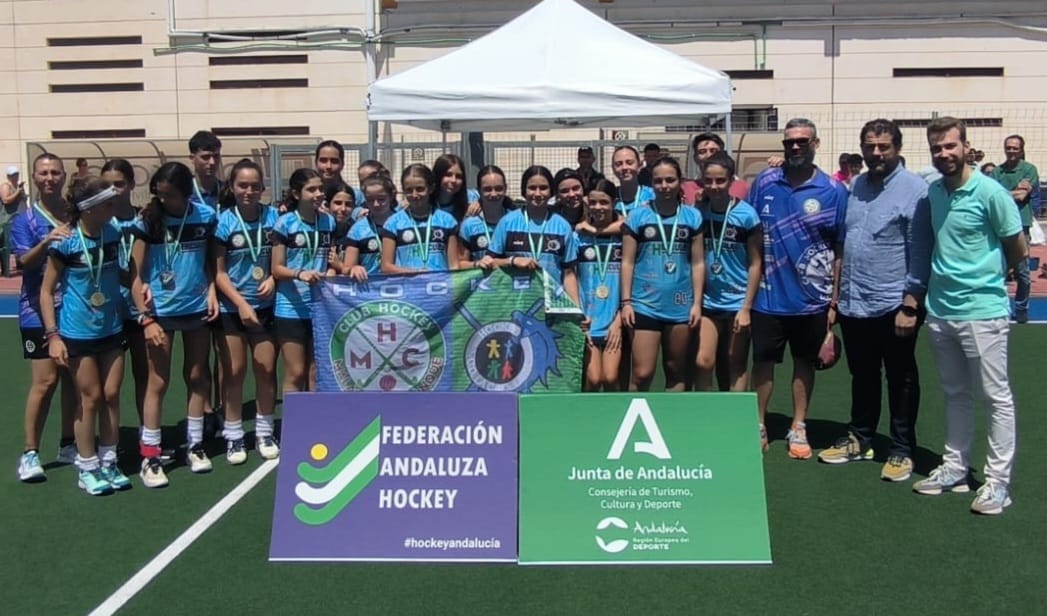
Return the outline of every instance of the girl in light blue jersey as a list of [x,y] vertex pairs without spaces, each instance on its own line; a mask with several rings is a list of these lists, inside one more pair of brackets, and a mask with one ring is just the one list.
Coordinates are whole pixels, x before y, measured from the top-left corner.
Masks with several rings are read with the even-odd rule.
[[581,177],[575,169],[565,168],[557,172],[553,179],[555,204],[551,209],[563,218],[575,229],[584,218],[585,192]]
[[[41,314],[51,358],[59,365],[70,369],[79,391],[81,407],[74,426],[77,451],[78,486],[90,495],[106,494],[131,487],[130,480],[118,469],[116,449],[119,435],[120,390],[124,372],[123,352],[125,341],[123,330],[124,302],[121,292],[121,278],[125,278],[119,263],[120,230],[111,222],[117,190],[103,179],[87,177],[72,190],[73,207],[69,208],[69,221],[75,230],[71,236],[51,245],[41,291]],[[60,284],[62,289],[63,301],[60,316],[55,312],[55,293]],[[100,448],[96,450],[96,435]]]
[[702,217],[698,210],[682,204],[680,186],[682,175],[679,165],[673,158],[662,158],[652,166],[651,171],[656,198],[653,207],[634,208],[626,219],[621,272],[622,323],[633,329],[631,390],[646,391],[650,389],[660,346],[667,391],[684,391],[688,348],[701,317],[702,288],[705,274]]
[[614,208],[617,197],[617,190],[614,184],[604,178],[597,182],[588,195],[587,220],[595,229],[596,233],[578,232],[578,270],[581,304],[584,313],[591,321],[585,355],[585,391],[618,391],[619,373],[622,354],[622,330],[619,309],[621,253],[621,237],[600,234],[619,218]]
[[[134,241],[133,228],[140,214],[130,201],[135,188],[134,169],[126,159],[109,159],[101,169],[101,177],[112,185],[119,193],[114,199],[114,212],[113,223],[121,230],[121,238],[119,258],[121,267],[130,277],[130,265],[131,251]],[[129,287],[122,287],[122,295],[127,308],[124,314],[124,331],[130,356],[130,364],[134,390],[135,405],[139,420],[139,425],[142,425],[143,407],[148,376],[148,368],[145,339],[141,329],[136,320],[137,316]]]
[[217,217],[213,208],[193,199],[193,177],[187,166],[171,161],[160,167],[150,179],[150,191],[153,197],[132,230],[135,236],[131,259],[132,295],[146,342],[149,371],[143,408],[143,425],[140,448],[143,461],[140,475],[145,486],[153,488],[167,485],[168,481],[160,462],[162,409],[169,383],[174,335],[180,331],[183,344],[183,373],[188,394],[187,413],[187,462],[193,473],[209,472],[212,466],[203,446],[204,410],[209,394],[209,360],[211,335],[207,324],[219,317],[219,304],[213,280],[214,272],[212,246]]
[[494,230],[501,219],[513,209],[512,200],[507,197],[507,182],[503,171],[498,166],[488,165],[481,169],[477,177],[477,184],[480,188],[480,206],[481,210],[478,214],[468,216],[460,227],[459,234],[468,262],[468,267],[492,267],[491,259],[485,260]]
[[354,190],[345,183],[340,181],[325,185],[325,200],[328,211],[335,219],[335,229],[332,239],[332,245],[328,254],[328,266],[336,274],[344,274],[348,272],[343,270],[343,265],[348,234],[353,224],[352,214],[357,208]]
[[321,282],[328,269],[328,256],[335,225],[334,218],[329,214],[320,211],[325,197],[321,177],[315,170],[302,168],[295,171],[289,179],[290,199],[297,207],[279,218],[273,230],[272,273],[277,282],[275,309],[276,332],[284,362],[283,392],[315,391],[315,368],[313,360],[313,333],[311,315],[312,294],[310,287]]
[[407,206],[389,218],[382,230],[382,252],[381,271],[385,274],[403,274],[427,271],[444,271],[458,269],[459,251],[457,234],[458,224],[450,214],[433,206],[430,197],[435,189],[434,175],[424,164],[412,164],[402,172],[401,186]]
[[276,283],[271,274],[272,232],[278,218],[275,208],[259,202],[264,189],[262,168],[246,157],[234,165],[220,199],[222,208],[215,237],[216,285],[220,294],[222,334],[219,338],[219,358],[222,368],[222,403],[226,413],[223,430],[227,461],[234,465],[243,464],[247,458],[242,421],[243,390],[247,366],[247,350],[251,350],[256,402],[256,449],[264,459],[275,459],[280,453],[273,434],[276,382],[276,356],[274,314],[273,309]]
[[394,187],[391,180],[377,174],[373,174],[361,182],[361,190],[365,198],[364,206],[368,211],[368,215],[355,223],[347,235],[345,255],[341,270],[359,283],[365,281],[372,275],[380,274],[382,241],[380,231],[394,211]]
[[759,285],[762,268],[762,237],[759,216],[753,207],[745,201],[732,198],[729,193],[735,174],[735,162],[725,152],[718,152],[704,162],[702,180],[704,191],[700,205],[705,219],[705,261],[707,266],[697,360],[697,389],[705,391],[713,391],[713,374],[717,373],[720,391],[744,391],[748,389],[748,352],[750,341],[750,309]]
[[433,205],[437,208],[453,216],[456,221],[460,222],[464,220],[471,205],[475,206],[479,199],[478,192],[467,187],[465,177],[465,166],[463,160],[456,155],[448,153],[440,156],[434,161],[432,172],[435,179],[434,189],[430,198]]
[[627,145],[622,145],[615,148],[612,157],[612,169],[614,174],[619,181],[619,199],[616,205],[617,211],[625,217],[629,216],[633,210],[643,207],[649,207],[656,197],[652,188],[639,183],[639,175],[641,167],[641,160],[640,155],[634,147]]

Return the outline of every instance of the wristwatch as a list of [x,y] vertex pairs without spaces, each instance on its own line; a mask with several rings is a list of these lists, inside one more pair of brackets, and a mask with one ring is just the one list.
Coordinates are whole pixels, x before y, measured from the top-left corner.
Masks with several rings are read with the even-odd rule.
[[138,315],[136,320],[139,326],[144,326],[145,322],[153,319],[152,313],[148,312],[143,312]]

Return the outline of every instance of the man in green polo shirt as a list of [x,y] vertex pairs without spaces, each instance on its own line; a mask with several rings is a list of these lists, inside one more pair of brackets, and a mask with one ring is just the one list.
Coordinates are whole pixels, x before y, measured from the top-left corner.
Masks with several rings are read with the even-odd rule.
[[[1011,504],[1009,489],[1015,449],[1015,408],[1008,375],[1009,301],[1004,280],[1007,269],[1027,260],[1028,250],[1017,208],[1008,191],[964,162],[970,148],[963,120],[940,116],[926,128],[933,164],[943,177],[929,185],[927,198],[919,203],[914,214],[911,231],[911,262],[904,303],[914,310],[925,303],[929,336],[945,398],[946,441],[941,465],[912,487],[917,493],[932,495],[969,491],[970,450],[975,421],[974,400],[984,400],[988,418],[988,447],[984,472],[986,480],[970,507],[976,513],[995,515]],[[902,315],[895,321],[900,334],[915,332],[916,318]]]
[[[1030,228],[1034,221],[1031,203],[1032,193],[1039,190],[1038,168],[1025,160],[1025,142],[1022,136],[1015,134],[1007,137],[1004,142],[1005,161],[992,171],[991,176],[1009,191],[1019,210],[1022,227],[1027,243],[1030,235]],[[1016,289],[1015,296],[1015,318],[1020,323],[1028,322],[1028,310],[1030,290],[1030,274],[1027,260],[1015,266]]]

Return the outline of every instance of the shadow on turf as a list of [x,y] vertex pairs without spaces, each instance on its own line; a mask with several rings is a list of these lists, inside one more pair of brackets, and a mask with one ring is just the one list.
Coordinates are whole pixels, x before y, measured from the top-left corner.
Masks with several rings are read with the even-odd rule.
[[[186,448],[187,444],[186,421],[184,415],[173,425],[163,425],[161,439],[164,451],[173,450],[175,455],[164,465],[166,472],[186,466]],[[139,473],[141,460],[139,453],[139,426],[121,426],[118,447],[120,468],[126,474]],[[226,442],[222,437],[205,440],[204,446],[208,456],[213,459],[226,453]],[[243,403],[242,421],[254,421],[256,413],[256,407],[254,399]],[[245,432],[245,440],[248,450],[254,450],[255,437],[254,431]],[[282,419],[274,419],[274,433],[279,437],[282,424]]]
[[[847,434],[849,428],[845,423],[821,419],[808,418],[806,422],[808,440],[815,453],[831,446],[837,439]],[[913,453],[914,475],[926,476],[941,463],[941,454],[918,445]],[[784,440],[791,425],[791,417],[781,413],[767,412],[766,425],[771,440]],[[882,464],[887,460],[890,444],[889,436],[878,433],[872,442],[875,453],[874,460]],[[982,483],[973,476],[976,471],[972,470],[972,486],[978,488]]]

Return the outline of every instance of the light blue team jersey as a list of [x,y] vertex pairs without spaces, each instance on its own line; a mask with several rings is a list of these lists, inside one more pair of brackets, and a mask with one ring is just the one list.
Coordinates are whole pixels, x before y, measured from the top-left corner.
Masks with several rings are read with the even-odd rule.
[[[125,272],[129,272],[130,258],[135,236],[133,230],[138,218],[137,216],[130,219],[124,220],[114,217],[111,222],[120,231],[119,262],[120,269]],[[129,288],[121,286],[121,295],[124,302],[124,310],[123,317],[126,321],[137,317],[138,313],[133,301]]]
[[[467,191],[467,205],[479,202],[480,200],[480,194],[476,189],[468,188]],[[454,208],[453,203],[445,203],[436,205],[438,209],[454,216]]]
[[[618,310],[620,299],[620,277],[622,246],[620,236],[599,236],[586,234],[576,234],[578,249],[578,260],[577,264],[579,284],[579,291],[583,313],[590,318],[590,336],[595,339],[605,338]],[[601,263],[606,264],[606,269],[601,276]]]
[[648,207],[655,201],[655,194],[653,188],[647,185],[641,184],[633,201],[628,203],[623,202],[620,198],[615,205],[615,209],[619,214],[628,217],[635,208]]
[[[218,224],[215,234],[217,242],[226,249],[225,262],[226,271],[233,285],[249,305],[254,309],[269,308],[273,306],[274,300],[272,296],[264,299],[259,296],[259,285],[271,275],[272,232],[280,215],[276,208],[263,204],[255,221],[242,220],[237,215],[237,206],[231,207],[219,213]],[[237,307],[221,292],[219,296],[221,311],[227,313],[238,313]],[[262,280],[256,280],[252,274],[255,267],[262,268]],[[252,255],[252,245],[258,257]]]
[[797,187],[792,187],[781,168],[772,168],[761,173],[753,183],[748,201],[758,212],[761,219],[764,250],[763,275],[753,308],[762,313],[787,316],[816,313],[827,309],[831,298],[833,275],[834,245],[843,241],[848,192],[845,186],[818,169],[811,179]]
[[577,239],[576,234],[567,221],[558,215],[547,213],[544,224],[528,218],[524,208],[509,213],[499,222],[494,231],[488,253],[495,258],[524,257],[533,259],[532,246],[539,252],[537,260],[544,271],[555,281],[562,284],[564,268],[573,267],[578,258]]
[[[392,215],[379,232],[383,238],[391,238],[396,242],[395,262],[399,267],[435,271],[445,271],[449,270],[448,249],[448,240],[457,233],[458,224],[452,215],[439,209],[434,210],[429,217],[420,220],[413,217],[409,210],[405,208]],[[428,253],[424,260],[422,245],[428,237]]]
[[[286,248],[285,266],[292,270],[313,270],[324,274],[327,270],[327,256],[331,245],[335,223],[334,218],[329,214],[317,213],[315,223],[311,224],[301,219],[296,212],[289,212],[279,217],[272,232],[272,245],[283,244]],[[298,319],[310,319],[312,296],[309,284],[299,280],[279,280],[277,284],[274,315],[279,318]]]
[[[633,276],[631,301],[635,312],[657,320],[673,323],[683,323],[687,321],[694,301],[694,291],[691,278],[691,244],[702,234],[702,215],[696,208],[681,205],[672,216],[662,217],[655,209],[648,207],[634,209],[627,219],[623,231],[630,234],[638,243]],[[673,237],[674,222],[676,227],[671,253],[667,253],[662,240],[663,234],[667,241]]]
[[[103,228],[99,237],[89,237],[76,232],[66,239],[56,242],[49,247],[49,254],[54,256],[65,265],[59,282],[64,291],[64,302],[58,316],[58,325],[61,337],[76,340],[96,340],[119,334],[122,330],[125,311],[120,281],[121,269],[119,261],[121,232],[115,224],[107,223]],[[92,306],[91,297],[100,292],[104,300],[101,306]]]
[[358,264],[364,268],[369,276],[379,274],[381,270],[381,246],[380,227],[376,226],[368,217],[359,221],[351,227],[346,239],[346,245],[356,248],[359,253]]
[[493,224],[487,221],[481,216],[466,217],[459,230],[459,236],[470,255],[470,260],[477,261],[486,256],[497,223]]
[[[745,201],[738,201],[727,213],[726,223],[724,213],[717,213],[707,209],[702,210],[705,220],[704,234],[706,273],[703,295],[703,308],[731,312],[738,311],[744,302],[748,280],[749,259],[747,245],[752,235],[759,231],[760,219],[754,208]],[[718,258],[715,250],[719,243],[720,249]]]
[[218,201],[222,191],[223,184],[220,180],[216,182],[216,187],[213,193],[204,192],[194,177],[193,184],[194,193],[192,196],[192,200],[199,204],[207,206],[213,209],[217,212],[222,209]]
[[207,249],[217,225],[217,216],[214,209],[191,199],[184,217],[163,216],[161,233],[155,235],[149,230],[147,222],[142,219],[136,220],[132,228],[136,241],[143,241],[146,245],[146,255],[142,277],[152,290],[154,310],[157,316],[164,317],[187,316],[206,312],[208,287],[211,281],[208,270]]

